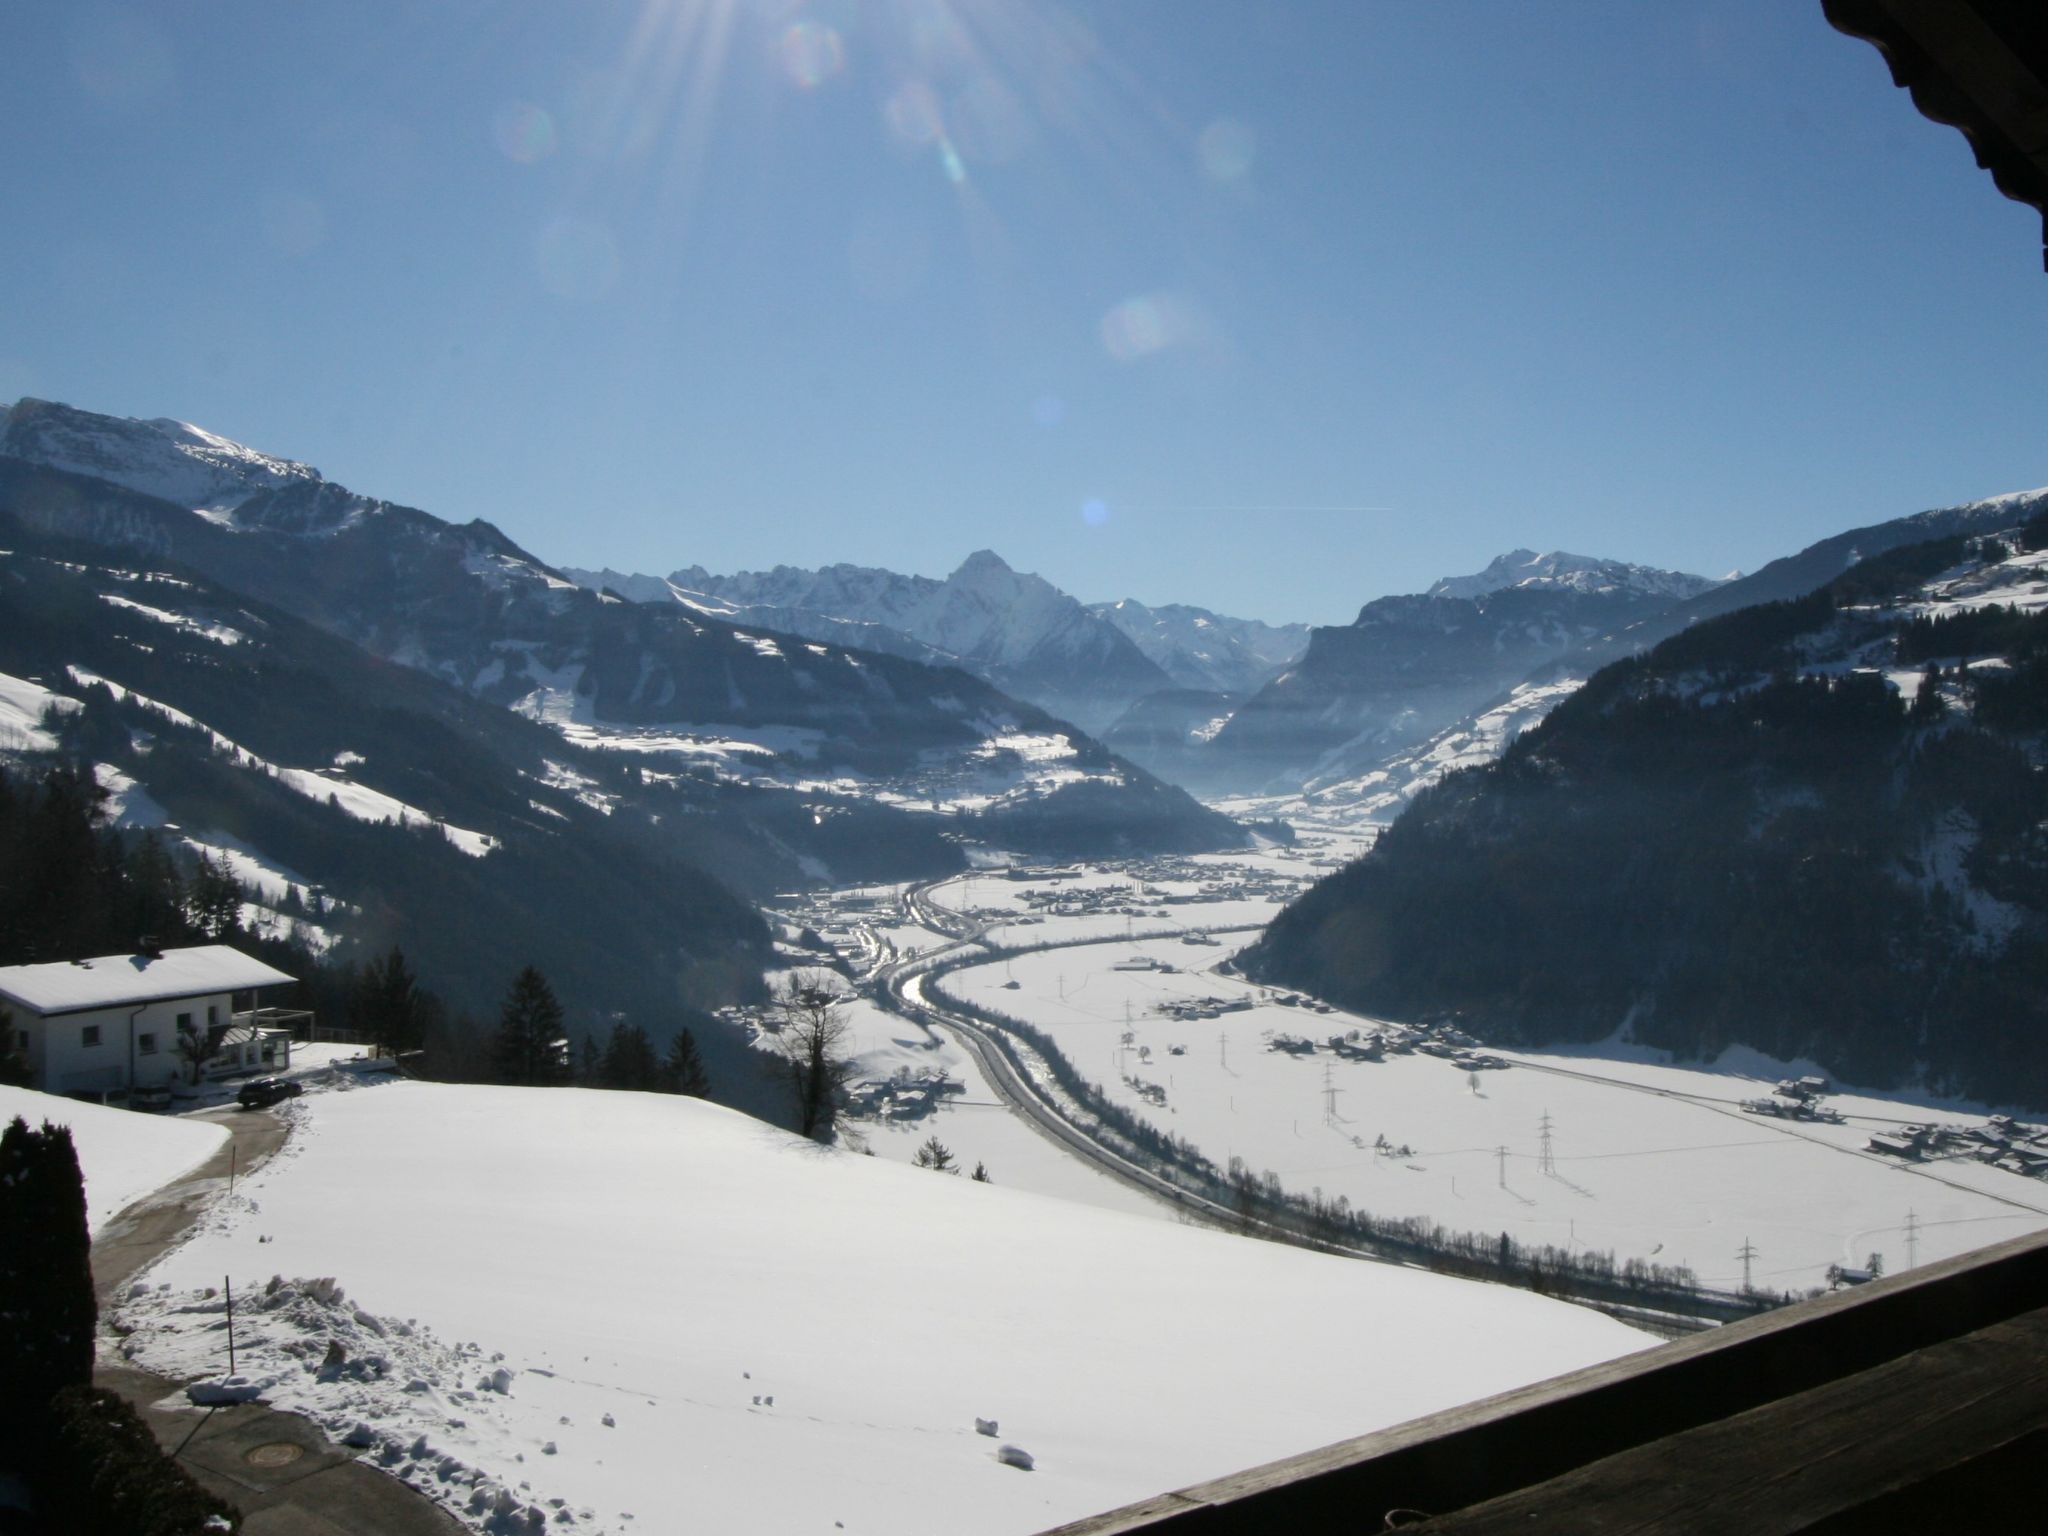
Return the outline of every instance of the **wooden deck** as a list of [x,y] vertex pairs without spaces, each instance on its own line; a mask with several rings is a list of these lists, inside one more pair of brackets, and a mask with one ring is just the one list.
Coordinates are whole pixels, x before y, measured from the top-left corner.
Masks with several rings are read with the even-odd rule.
[[2048,1234],[2035,1235],[1779,1311],[1518,1391],[1059,1527],[1045,1536],[1251,1536],[1255,1533],[1371,1532],[1394,1528],[1488,1536],[1502,1532],[1773,1533],[1906,1530],[1937,1512],[1944,1523],[2029,1509],[2028,1529],[2048,1505]]

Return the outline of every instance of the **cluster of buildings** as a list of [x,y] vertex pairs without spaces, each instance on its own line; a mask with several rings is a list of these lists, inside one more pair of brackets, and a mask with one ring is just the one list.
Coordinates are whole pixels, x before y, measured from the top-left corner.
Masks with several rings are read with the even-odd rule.
[[1831,1124],[1842,1124],[1843,1116],[1822,1101],[1829,1085],[1825,1077],[1806,1076],[1796,1079],[1785,1079],[1778,1082],[1771,1096],[1744,1101],[1739,1107],[1745,1112],[1770,1117]]
[[2048,1177],[2048,1128],[2022,1124],[2005,1115],[1993,1115],[1984,1125],[1967,1127],[1913,1124],[1875,1133],[1868,1140],[1866,1149],[1906,1160],[1946,1157],[1969,1158],[2028,1177]]

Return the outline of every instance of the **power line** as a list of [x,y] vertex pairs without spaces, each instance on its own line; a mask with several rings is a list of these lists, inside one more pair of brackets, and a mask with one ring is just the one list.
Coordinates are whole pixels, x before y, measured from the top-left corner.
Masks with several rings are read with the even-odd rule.
[[1539,1128],[1540,1138],[1539,1170],[1544,1174],[1554,1176],[1556,1172],[1553,1141],[1553,1121],[1546,1107],[1542,1115]]
[[1743,1290],[1748,1293],[1752,1288],[1752,1263],[1759,1255],[1753,1244],[1745,1237],[1745,1241],[1737,1256],[1741,1260],[1743,1267]]
[[1917,1253],[1919,1230],[1917,1214],[1910,1208],[1905,1227],[1905,1241],[1907,1253],[1907,1268],[1917,1267]]

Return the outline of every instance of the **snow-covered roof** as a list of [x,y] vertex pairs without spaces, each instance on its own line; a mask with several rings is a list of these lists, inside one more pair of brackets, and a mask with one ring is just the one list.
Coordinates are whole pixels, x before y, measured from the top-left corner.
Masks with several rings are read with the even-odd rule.
[[44,1015],[288,984],[297,978],[222,944],[167,949],[154,957],[139,954],[102,956],[86,960],[0,967],[0,1003],[11,1003]]

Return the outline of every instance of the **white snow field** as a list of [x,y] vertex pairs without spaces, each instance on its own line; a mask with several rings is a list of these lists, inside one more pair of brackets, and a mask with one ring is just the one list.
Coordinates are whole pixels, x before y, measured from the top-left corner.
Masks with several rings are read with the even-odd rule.
[[[225,1369],[221,1302],[203,1289],[236,1276],[238,1358],[269,1399],[355,1438],[480,1529],[508,1529],[536,1510],[552,1530],[1021,1534],[1632,1351],[1651,1341],[1604,1316],[1517,1291],[1325,1256],[952,1178],[810,1144],[710,1103],[665,1096],[398,1083],[300,1100],[292,1142],[155,1269],[124,1310],[129,1350],[157,1370],[216,1374]],[[347,1300],[318,1285],[263,1288],[271,1275],[335,1279]],[[1036,1458],[1029,1472],[997,1460],[1012,1443]],[[349,1359],[320,1370],[331,1339],[343,1340]]]
[[[1241,937],[1207,949],[1162,940],[1095,944],[993,960],[925,985],[1036,1024],[1112,1099],[1193,1143],[1221,1166],[1234,1154],[1299,1194],[1315,1188],[1381,1217],[1426,1216],[1453,1230],[1510,1233],[1523,1242],[1599,1250],[1693,1269],[1704,1284],[1733,1289],[1745,1280],[1738,1251],[1753,1242],[1752,1280],[1761,1288],[1802,1290],[1824,1284],[1830,1264],[1860,1267],[1874,1250],[1896,1271],[2048,1226],[2048,1184],[1962,1158],[1906,1163],[1866,1149],[1870,1135],[1910,1122],[1983,1123],[1985,1109],[1838,1091],[1827,1101],[1847,1117],[1840,1126],[1769,1119],[1741,1112],[1739,1101],[1769,1095],[1775,1078],[1824,1068],[1730,1057],[1718,1070],[1628,1060],[1626,1046],[1540,1054],[1485,1048],[1511,1066],[1472,1074],[1432,1055],[1390,1055],[1381,1063],[1341,1059],[1324,1044],[1333,1035],[1386,1028],[1362,1016],[1280,1004],[1281,992],[1205,971],[1245,942]],[[1163,1016],[1169,999],[1208,997],[1253,1005],[1206,1019]],[[1298,1055],[1272,1049],[1274,1035],[1306,1037],[1317,1049]],[[1113,968],[1140,956],[1179,966],[1177,973]],[[1542,1126],[1550,1119],[1550,1169],[1544,1169]],[[1164,1091],[1163,1105],[1148,1101],[1140,1085]],[[1376,1149],[1381,1136],[1407,1156]]]
[[225,1128],[208,1123],[94,1105],[31,1090],[0,1085],[0,1127],[19,1116],[35,1129],[47,1122],[69,1126],[84,1178],[90,1229],[96,1234],[110,1217],[136,1200],[205,1162],[228,1137]]

